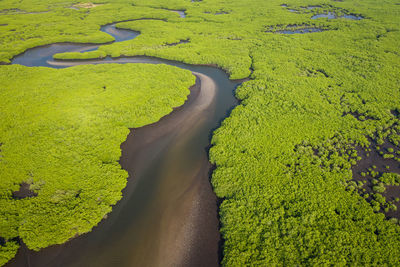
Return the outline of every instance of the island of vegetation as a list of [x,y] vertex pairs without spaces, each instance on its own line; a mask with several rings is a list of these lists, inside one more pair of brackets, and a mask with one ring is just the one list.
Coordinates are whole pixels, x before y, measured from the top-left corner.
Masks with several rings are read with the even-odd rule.
[[[43,0],[27,1],[3,0],[0,4],[0,60],[6,65],[15,56],[30,48],[60,42],[105,43],[113,41],[112,37],[99,30],[102,25],[119,21],[117,27],[139,31],[141,35],[132,40],[104,45],[94,52],[57,54],[58,60],[146,55],[196,64],[215,65],[225,70],[232,79],[251,78],[237,89],[236,95],[241,102],[213,134],[210,160],[216,167],[212,175],[212,185],[221,202],[219,211],[223,244],[223,266],[269,265],[400,265],[400,188],[400,36],[399,3],[395,0],[385,2],[348,0],[271,0],[194,1],[186,0],[131,0],[102,1],[101,5],[62,0]],[[90,231],[121,197],[126,175],[118,166],[119,147],[130,127],[138,127],[155,121],[183,102],[195,78],[189,72],[166,66],[84,66],[61,70],[4,65],[0,67],[0,215],[0,266],[14,256],[20,239],[32,250],[64,242],[77,234]],[[182,10],[186,16],[182,17],[172,10]]]

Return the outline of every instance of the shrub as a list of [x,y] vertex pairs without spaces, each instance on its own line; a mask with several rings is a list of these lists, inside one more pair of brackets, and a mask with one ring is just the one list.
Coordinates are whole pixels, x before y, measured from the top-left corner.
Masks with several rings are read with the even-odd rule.
[[385,192],[385,186],[383,185],[376,185],[378,186],[373,186],[373,191],[378,193],[382,193]]

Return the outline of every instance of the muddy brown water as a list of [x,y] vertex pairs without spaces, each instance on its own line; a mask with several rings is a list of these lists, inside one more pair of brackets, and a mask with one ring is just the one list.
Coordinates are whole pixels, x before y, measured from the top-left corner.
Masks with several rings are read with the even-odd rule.
[[[30,66],[44,66],[56,68],[62,68],[80,64],[137,63],[166,64],[189,70],[197,77],[196,85],[191,88],[191,93],[184,105],[176,109],[156,123],[136,129],[131,129],[126,141],[121,145],[122,153],[120,164],[129,174],[127,187],[123,191],[123,198],[113,207],[113,211],[89,233],[77,237],[62,245],[55,245],[36,252],[27,249],[23,243],[16,256],[7,266],[218,266],[221,240],[219,232],[219,226],[217,201],[209,180],[211,169],[207,153],[212,132],[238,103],[234,96],[234,90],[240,82],[230,80],[225,72],[214,67],[189,65],[177,62],[148,57],[107,58],[102,60],[78,61],[52,61],[53,53],[72,51],[83,51],[97,48],[89,45],[78,44],[55,44],[47,46],[31,49],[13,59],[12,63]],[[119,29],[113,28],[110,34],[115,34]]]

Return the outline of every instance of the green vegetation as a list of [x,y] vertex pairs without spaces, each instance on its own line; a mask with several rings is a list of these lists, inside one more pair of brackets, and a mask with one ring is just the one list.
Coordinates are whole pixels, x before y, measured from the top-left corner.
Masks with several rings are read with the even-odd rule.
[[61,60],[76,59],[95,59],[104,58],[108,55],[105,52],[96,50],[97,51],[92,51],[84,53],[74,52],[63,53],[57,54],[52,57],[55,59]]
[[[123,0],[110,1],[101,5],[91,8],[78,8],[78,10],[69,8],[77,1],[51,0],[33,0],[29,1],[5,0],[0,2],[0,62],[9,62],[12,57],[25,51],[26,49],[38,46],[60,42],[99,43],[104,43],[113,41],[113,37],[103,32],[99,31],[100,26],[117,21],[121,21],[130,19],[151,18],[168,19],[175,20],[179,19],[179,15],[173,12],[167,10],[133,6],[129,1]],[[19,10],[22,12],[15,12],[14,8]]]
[[385,173],[378,179],[381,181],[385,184],[388,185],[400,185],[400,175],[396,173]]
[[376,212],[380,211],[381,209],[388,213],[391,210],[396,211],[397,207],[394,202],[396,202],[396,199],[393,201],[388,200],[388,198],[382,195],[386,190],[386,186],[400,186],[400,175],[396,173],[382,173],[378,179],[380,180],[374,179],[372,181],[372,190],[376,194],[372,194],[373,198],[370,203]]
[[[45,68],[29,68],[17,65],[0,67],[0,144],[0,237],[5,239],[5,244],[0,246],[0,266],[14,256],[18,247],[16,238],[21,238],[28,247],[35,250],[55,244],[60,244],[75,236],[89,231],[110,211],[112,206],[121,198],[121,190],[125,187],[127,174],[118,163],[121,154],[120,145],[126,138],[130,128],[134,128],[155,122],[171,111],[173,107],[182,105],[189,92],[188,88],[196,81],[189,71],[163,65],[122,65],[114,65],[81,66],[60,70]],[[19,199],[14,198],[12,193],[19,190],[23,182],[38,195]]]
[[[380,2],[370,0],[322,1],[234,0],[230,1],[210,0],[192,2],[188,0],[133,0],[134,6],[129,0],[102,1],[103,5],[87,10],[69,10],[66,2],[50,1],[21,1],[3,0],[0,5],[4,8],[17,8],[28,11],[42,11],[50,9],[49,13],[0,15],[0,36],[4,41],[0,47],[1,60],[5,61],[29,47],[47,43],[67,41],[92,42],[108,42],[111,38],[98,30],[100,24],[137,18],[157,18],[166,20],[142,20],[120,23],[119,27],[140,31],[141,35],[132,40],[101,46],[99,55],[124,56],[147,55],[199,64],[216,64],[227,71],[232,79],[243,78],[251,74],[251,80],[239,87],[236,94],[242,101],[214,134],[210,154],[211,160],[217,167],[213,174],[212,181],[216,193],[223,201],[220,208],[221,230],[225,242],[223,266],[270,265],[399,265],[400,251],[400,227],[377,211],[388,208],[384,197],[379,193],[368,194],[371,204],[357,193],[358,183],[347,186],[352,177],[351,169],[360,159],[355,147],[368,148],[372,139],[382,146],[386,138],[399,149],[400,137],[399,111],[400,107],[400,22],[398,18],[400,7],[395,0]],[[321,32],[288,35],[265,32],[271,29],[285,29],[291,25],[309,25],[328,30]],[[314,14],[334,11],[337,15],[354,14],[363,16],[362,20],[311,18]],[[17,206],[7,207],[8,217],[18,221]],[[187,17],[183,19],[176,14],[161,8],[186,10]],[[387,152],[386,160],[400,160],[399,153]],[[300,7],[318,4],[324,8],[311,11]],[[89,55],[68,54],[63,57],[93,57],[93,53]],[[379,180],[379,172],[370,168],[371,175]],[[58,193],[57,199],[71,196],[67,193]],[[181,40],[190,41],[174,46],[167,46]],[[22,239],[27,232],[24,224],[21,231]],[[10,146],[5,141],[2,150],[6,151]],[[12,234],[6,238],[18,236],[17,230]],[[108,144],[97,151],[110,149]],[[6,186],[16,190],[15,183]],[[31,17],[35,17],[36,25],[31,23]]]
[[381,183],[373,187],[373,191],[376,192],[381,193],[385,192],[386,188],[385,188],[384,184]]

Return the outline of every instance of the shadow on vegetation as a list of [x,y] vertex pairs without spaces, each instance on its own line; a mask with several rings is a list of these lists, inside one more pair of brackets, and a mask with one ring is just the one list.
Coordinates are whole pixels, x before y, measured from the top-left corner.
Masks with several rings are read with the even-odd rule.
[[176,46],[180,44],[185,44],[190,42],[190,40],[188,39],[184,39],[186,40],[180,40],[179,42],[164,44],[167,46]]
[[313,25],[302,24],[300,25],[295,24],[291,24],[284,27],[283,26],[283,25],[270,26],[268,30],[264,32],[270,33],[283,34],[299,34],[312,33],[326,31],[329,29],[319,28]]

